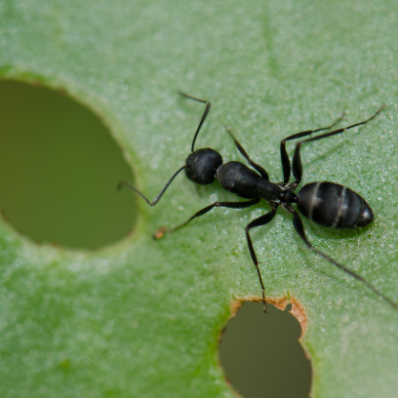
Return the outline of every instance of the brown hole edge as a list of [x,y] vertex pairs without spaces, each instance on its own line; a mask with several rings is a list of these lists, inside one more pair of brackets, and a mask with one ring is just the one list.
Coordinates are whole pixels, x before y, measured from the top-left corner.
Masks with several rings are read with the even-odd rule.
[[[289,297],[285,296],[281,298],[266,298],[266,302],[273,305],[280,310],[284,310],[290,304],[292,307],[289,312],[297,319],[301,327],[301,334],[299,340],[300,342],[303,337],[307,331],[308,323],[307,315],[302,304],[290,294]],[[262,302],[261,298],[254,296],[247,296],[243,297],[236,297],[232,302],[230,307],[231,313],[230,319],[236,316],[239,309],[243,304],[245,302]],[[307,352],[304,350],[307,357],[309,357]],[[265,313],[264,316],[268,316]]]

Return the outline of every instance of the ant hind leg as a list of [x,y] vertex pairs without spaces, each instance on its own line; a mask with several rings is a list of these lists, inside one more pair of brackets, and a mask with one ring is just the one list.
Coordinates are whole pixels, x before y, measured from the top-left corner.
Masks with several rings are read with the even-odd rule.
[[372,116],[365,120],[348,126],[344,128],[339,129],[314,137],[298,142],[296,145],[295,151],[293,159],[292,170],[298,184],[301,180],[303,171],[301,160],[300,151],[302,144],[319,140],[340,134],[350,129],[366,124],[372,120],[384,109],[386,105],[382,103],[382,105]]
[[378,290],[370,283],[365,279],[356,273],[336,261],[332,258],[320,251],[314,248],[307,238],[305,232],[302,221],[298,213],[294,211],[293,216],[293,223],[296,231],[307,246],[311,250],[320,256],[328,261],[335,266],[362,283],[369,289],[375,293],[378,297],[382,299],[394,308],[398,310],[398,304],[394,302]]
[[[291,169],[290,160],[286,150],[286,141],[288,141],[307,136],[317,132],[332,129],[336,125],[344,118],[345,112],[343,112],[339,118],[333,123],[331,125],[313,130],[308,130],[293,134],[283,139],[280,143],[280,150],[282,166],[284,177],[284,182],[286,185],[289,181],[291,173]],[[294,165],[293,168],[294,170]]]

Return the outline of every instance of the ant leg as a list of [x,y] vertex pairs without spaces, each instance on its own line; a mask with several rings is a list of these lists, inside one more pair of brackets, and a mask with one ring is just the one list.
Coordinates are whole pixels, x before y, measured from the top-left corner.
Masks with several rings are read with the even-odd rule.
[[257,198],[252,200],[244,202],[216,202],[204,208],[196,213],[183,223],[175,227],[168,229],[162,229],[160,234],[156,233],[154,237],[159,238],[163,236],[167,232],[173,232],[187,225],[192,220],[205,214],[211,210],[215,207],[222,207],[238,209],[242,209],[250,207],[255,205],[259,203],[261,199]]
[[298,213],[294,211],[293,216],[293,223],[296,230],[309,249],[313,251],[320,256],[327,260],[334,265],[357,280],[361,282],[369,289],[374,292],[377,296],[385,301],[394,308],[398,309],[398,304],[394,302],[379,291],[370,283],[365,279],[341,264],[340,264],[330,257],[318,250],[313,247],[306,237],[302,221]]
[[186,168],[186,166],[183,166],[173,175],[160,192],[155,198],[152,202],[145,196],[136,188],[132,185],[129,183],[125,181],[121,181],[118,185],[117,189],[119,190],[124,186],[125,186],[132,190],[142,197],[150,206],[155,206],[162,196],[174,179],[182,170]]
[[194,151],[194,147],[196,139],[201,129],[201,128],[205,121],[209,113],[211,108],[211,104],[209,101],[200,99],[189,95],[180,91],[179,90],[179,94],[184,97],[198,102],[205,103],[206,107],[202,117],[196,131],[192,142],[191,150],[192,154]]
[[322,139],[343,133],[344,131],[366,124],[372,120],[384,109],[386,105],[382,103],[382,106],[370,117],[364,121],[347,126],[347,127],[332,131],[331,132],[322,134],[318,136],[301,141],[296,144],[295,152],[294,154],[292,168],[294,177],[296,178],[296,182],[299,183],[301,180],[303,171],[302,166],[300,155],[300,148],[303,143],[310,142]]
[[264,312],[267,313],[266,307],[265,294],[265,289],[261,274],[259,267],[259,264],[252,242],[249,232],[252,228],[261,226],[265,225],[271,221],[276,214],[277,206],[275,206],[270,212],[256,219],[248,224],[245,229],[246,236],[252,260],[256,268],[262,291],[262,297],[264,309]]
[[259,172],[263,178],[269,180],[269,177],[267,171],[261,166],[252,161],[247,153],[234,136],[230,128],[226,126],[224,126],[227,132],[231,137],[234,141],[236,146],[239,151],[245,158],[251,166]]
[[310,135],[317,132],[327,130],[333,128],[337,124],[344,118],[345,112],[343,112],[339,118],[333,123],[329,126],[321,128],[314,130],[309,130],[297,133],[287,137],[280,141],[280,149],[281,159],[284,177],[284,182],[286,185],[289,181],[291,172],[291,167],[289,157],[286,150],[286,141],[288,141],[302,137]]

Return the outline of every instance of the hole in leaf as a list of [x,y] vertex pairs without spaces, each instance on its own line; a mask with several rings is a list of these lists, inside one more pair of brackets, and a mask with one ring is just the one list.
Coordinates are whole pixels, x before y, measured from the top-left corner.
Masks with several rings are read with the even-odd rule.
[[91,110],[65,95],[50,89],[13,81],[1,81],[0,86],[1,132],[0,137],[0,208],[4,216],[18,231],[36,241],[54,243],[73,248],[94,248],[115,242],[126,236],[131,230],[136,220],[135,199],[133,195],[121,195],[117,190],[117,184],[122,180],[132,181],[132,171],[122,155],[121,150],[102,121]]
[[291,398],[309,398],[311,383],[311,364],[298,340],[301,334],[301,328],[299,322],[289,311],[289,304],[283,312],[271,304],[267,304],[269,314],[264,314],[262,303],[246,301],[239,309],[235,317],[229,321],[221,339],[219,350],[220,361],[227,378],[232,386],[245,398]]

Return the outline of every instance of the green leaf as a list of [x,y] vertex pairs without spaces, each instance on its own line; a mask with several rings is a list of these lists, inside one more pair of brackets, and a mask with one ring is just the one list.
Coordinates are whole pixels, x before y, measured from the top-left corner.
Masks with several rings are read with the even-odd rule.
[[[68,2],[48,1],[4,1],[1,5],[0,76],[63,89],[96,111],[109,126],[130,160],[139,187],[152,199],[175,170],[184,164],[203,106],[178,98],[177,89],[212,101],[214,107],[196,145],[219,149],[226,161],[240,158],[220,123],[228,124],[252,158],[268,170],[272,181],[281,181],[279,141],[293,132],[327,125],[345,109],[347,124],[368,118],[384,101],[389,107],[371,124],[336,138],[303,146],[304,182],[330,180],[346,185],[364,196],[375,212],[375,224],[358,232],[329,230],[304,221],[308,236],[315,246],[365,277],[392,300],[398,302],[397,224],[397,79],[395,3],[372,0],[321,2],[166,1]],[[37,245],[23,238],[4,222],[0,223],[1,304],[1,396],[10,397],[127,397],[233,397],[221,374],[216,354],[219,335],[229,316],[232,298],[261,294],[245,240],[244,225],[270,209],[267,203],[243,211],[217,209],[178,232],[156,242],[150,237],[159,227],[177,224],[216,200],[232,198],[217,185],[196,188],[181,175],[154,209],[139,201],[140,221],[134,235],[112,246],[91,253]],[[294,232],[291,216],[281,211],[271,224],[252,233],[269,297],[276,298],[290,295],[302,304],[308,316],[308,329],[302,341],[313,362],[313,397],[395,397],[397,389],[398,313],[365,287],[309,251]]]

